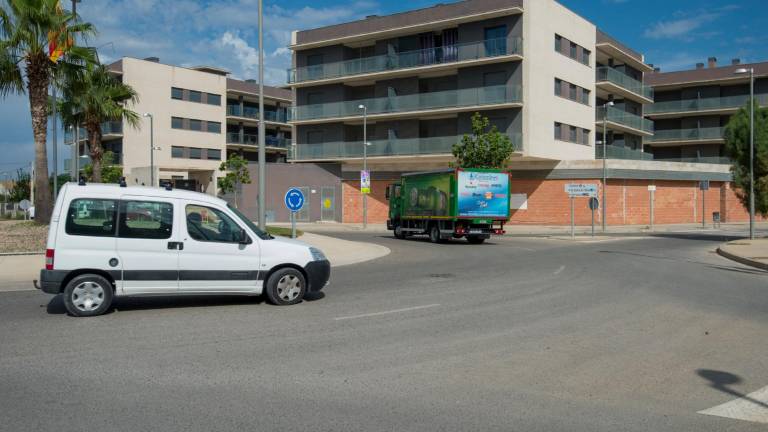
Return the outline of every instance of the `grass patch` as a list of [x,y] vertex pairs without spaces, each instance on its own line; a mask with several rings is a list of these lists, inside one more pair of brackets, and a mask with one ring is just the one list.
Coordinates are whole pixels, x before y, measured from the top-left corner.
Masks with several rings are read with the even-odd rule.
[[[269,234],[277,236],[290,237],[291,235],[291,228],[287,227],[283,227],[267,226],[266,230]],[[299,237],[304,233],[298,229],[296,231],[296,236]]]

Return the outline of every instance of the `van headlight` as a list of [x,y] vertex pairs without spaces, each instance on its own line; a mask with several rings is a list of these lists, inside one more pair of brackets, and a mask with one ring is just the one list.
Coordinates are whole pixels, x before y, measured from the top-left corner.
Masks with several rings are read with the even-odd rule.
[[327,260],[327,259],[323,252],[319,249],[314,247],[310,247],[309,249],[311,254],[314,261],[322,261]]

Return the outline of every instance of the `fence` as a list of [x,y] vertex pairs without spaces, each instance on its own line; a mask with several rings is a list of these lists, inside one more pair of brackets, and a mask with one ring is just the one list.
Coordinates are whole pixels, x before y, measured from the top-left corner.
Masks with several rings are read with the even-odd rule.
[[0,203],[0,219],[25,219],[25,211],[21,209],[17,203]]

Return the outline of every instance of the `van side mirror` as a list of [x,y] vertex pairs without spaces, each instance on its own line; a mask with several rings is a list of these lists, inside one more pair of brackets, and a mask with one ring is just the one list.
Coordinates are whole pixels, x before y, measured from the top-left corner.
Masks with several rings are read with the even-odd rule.
[[249,237],[244,229],[241,229],[239,235],[239,244],[243,245],[247,245],[252,243],[252,241],[250,237]]

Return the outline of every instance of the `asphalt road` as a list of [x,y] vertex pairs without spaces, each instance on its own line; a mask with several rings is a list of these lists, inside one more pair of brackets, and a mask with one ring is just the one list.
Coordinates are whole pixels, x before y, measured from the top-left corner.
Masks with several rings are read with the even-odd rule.
[[503,238],[476,247],[462,242],[436,246],[420,240],[399,241],[382,234],[344,234],[340,238],[375,241],[392,249],[392,254],[375,261],[334,269],[325,297],[290,307],[274,307],[252,298],[201,298],[121,300],[111,314],[83,320],[66,316],[60,299],[35,292],[0,292],[0,431],[210,431],[215,430],[284,431],[765,431],[767,425],[696,413],[768,386],[768,274],[732,263],[713,253],[722,237],[690,234],[638,239],[624,238],[585,243],[548,239]]

